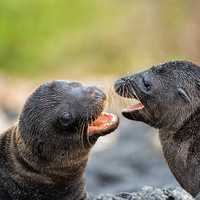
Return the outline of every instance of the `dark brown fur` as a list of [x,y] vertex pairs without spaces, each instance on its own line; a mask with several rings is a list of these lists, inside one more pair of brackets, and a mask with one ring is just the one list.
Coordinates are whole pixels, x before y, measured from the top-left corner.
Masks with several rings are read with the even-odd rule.
[[190,62],[184,61],[174,61],[154,66],[150,69],[134,75],[124,77],[116,82],[115,87],[118,94],[126,97],[139,99],[145,107],[144,109],[131,112],[123,112],[123,115],[127,118],[133,120],[141,121],[159,129],[159,133],[164,155],[172,172],[175,176],[182,187],[194,196],[196,196],[200,191],[200,67]]
[[19,118],[19,122],[10,129],[2,134],[0,140],[0,200],[83,200],[87,199],[87,194],[84,187],[84,171],[87,163],[89,151],[96,141],[98,136],[89,137],[87,133],[88,124],[98,116],[102,112],[105,99],[105,94],[95,87],[83,87],[80,83],[60,81],[52,81],[41,86],[31,95],[27,101]]

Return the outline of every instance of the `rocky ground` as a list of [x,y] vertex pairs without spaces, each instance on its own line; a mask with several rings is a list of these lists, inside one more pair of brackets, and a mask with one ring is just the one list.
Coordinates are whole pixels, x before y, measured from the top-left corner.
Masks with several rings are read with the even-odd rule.
[[150,187],[146,187],[141,190],[137,192],[131,193],[121,193],[117,195],[113,196],[114,195],[100,195],[96,197],[91,197],[92,200],[193,200],[193,199],[190,195],[183,191],[179,188],[162,188],[162,189]]

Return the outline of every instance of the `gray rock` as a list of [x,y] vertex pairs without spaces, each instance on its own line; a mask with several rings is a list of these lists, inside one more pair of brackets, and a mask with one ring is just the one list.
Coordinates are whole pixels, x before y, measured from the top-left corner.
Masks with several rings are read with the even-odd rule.
[[96,197],[93,197],[90,199],[95,200],[194,200],[191,195],[190,195],[183,190],[177,187],[178,188],[162,188],[164,189],[149,187],[144,187],[141,191],[132,193],[123,193],[113,196],[115,195],[100,195]]

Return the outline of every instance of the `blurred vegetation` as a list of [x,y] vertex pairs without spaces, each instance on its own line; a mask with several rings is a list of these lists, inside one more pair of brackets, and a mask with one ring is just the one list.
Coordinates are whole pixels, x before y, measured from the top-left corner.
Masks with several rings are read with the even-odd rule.
[[91,75],[95,74],[104,75],[114,75],[130,71],[137,70],[142,67],[172,59],[188,59],[199,62],[199,49],[200,45],[198,32],[200,29],[198,24],[200,17],[199,11],[200,5],[199,1],[177,0],[168,0],[164,1],[152,0],[80,0],[74,1],[70,0],[0,0],[0,72],[10,76],[34,78],[46,76],[53,77],[71,77]]

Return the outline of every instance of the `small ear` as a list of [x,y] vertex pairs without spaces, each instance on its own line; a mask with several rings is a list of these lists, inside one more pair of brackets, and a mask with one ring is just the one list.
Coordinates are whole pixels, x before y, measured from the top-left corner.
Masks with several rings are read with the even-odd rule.
[[182,98],[183,99],[184,99],[186,103],[191,103],[191,100],[187,93],[186,93],[184,89],[180,88],[178,88],[178,93]]

